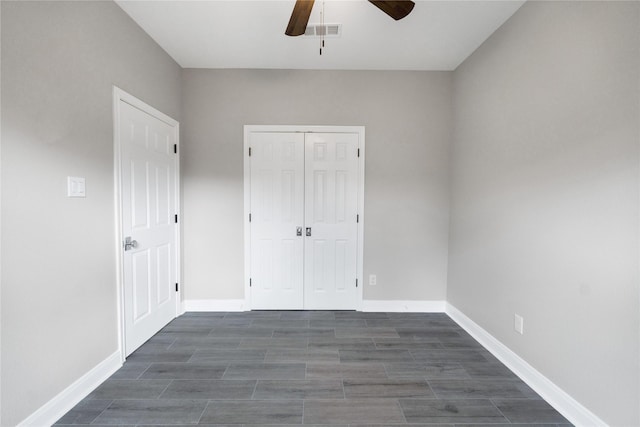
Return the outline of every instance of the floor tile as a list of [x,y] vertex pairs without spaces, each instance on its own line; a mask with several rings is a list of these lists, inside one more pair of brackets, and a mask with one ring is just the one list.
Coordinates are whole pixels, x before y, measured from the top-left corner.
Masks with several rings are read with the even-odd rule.
[[335,379],[358,378],[387,378],[383,363],[340,363],[336,364],[320,363],[308,363],[305,376],[309,379]]
[[377,350],[373,351],[361,350],[340,350],[339,353],[341,362],[406,362],[414,360],[409,351],[405,350]]
[[471,399],[459,400],[421,399],[400,399],[400,405],[408,423],[508,423],[508,421],[492,403],[490,400]]
[[396,380],[387,379],[373,380],[369,379],[363,380],[349,379],[343,381],[345,397],[348,399],[359,398],[434,398],[435,396],[430,387],[425,380],[394,379]]
[[282,328],[280,329],[275,329],[273,332],[273,337],[286,337],[290,338],[311,337],[335,337],[335,333],[334,329],[319,328],[315,329],[308,329]]
[[533,399],[537,398],[536,393],[520,380],[488,380],[484,379],[480,380],[476,379],[467,380],[461,379],[451,379],[441,380],[430,380],[429,384],[438,398],[444,399],[499,398],[522,398]]
[[259,380],[254,393],[253,398],[258,400],[263,399],[341,399],[345,397],[341,380]]
[[141,379],[221,379],[227,368],[226,365],[203,364],[189,363],[154,363],[142,374]]
[[428,380],[435,379],[467,379],[471,377],[460,363],[439,362],[411,362],[409,363],[385,363],[385,367],[386,373],[389,378],[402,378],[406,377],[413,378],[424,378]]
[[147,354],[164,353],[168,351],[175,340],[176,339],[171,339],[169,343],[155,342],[147,342],[137,349],[133,354]]
[[569,422],[546,402],[542,400],[520,399],[493,399],[493,402],[509,421],[513,423],[549,423],[568,424]]
[[172,349],[185,348],[194,349],[201,348],[232,349],[237,349],[239,346],[242,340],[241,338],[221,338],[209,336],[187,336],[185,337],[177,336],[170,348]]
[[324,427],[413,426],[484,427],[517,424],[521,427],[563,425],[567,421],[444,313],[379,313],[339,311],[254,311],[226,313],[188,313],[174,320],[132,354],[119,371],[59,420],[73,425],[147,427],[166,425],[224,427],[263,426],[280,427],[298,425]]
[[226,337],[239,338],[262,337],[264,338],[273,336],[273,330],[270,328],[248,328],[226,327],[215,327],[211,333],[211,337],[222,338]]
[[288,349],[295,348],[306,349],[308,346],[308,338],[246,338],[241,341],[238,348],[243,349],[249,349],[253,348],[258,349]]
[[468,338],[454,337],[441,337],[437,339],[442,345],[446,349],[481,349],[483,348],[476,340]]
[[368,326],[365,319],[334,319],[332,320],[311,320],[309,326],[311,328],[349,328],[356,327],[360,328]]
[[281,311],[280,319],[285,320],[335,320],[336,318],[334,312],[330,311]]
[[284,319],[276,318],[272,319],[254,319],[251,324],[251,328],[261,328],[284,329],[289,329],[293,328],[298,329],[304,329],[309,328],[309,320],[301,319]]
[[139,363],[131,362],[127,360],[122,367],[111,376],[110,379],[137,379],[148,369],[151,364],[149,363]]
[[398,338],[399,336],[395,328],[382,328],[362,327],[358,328],[352,327],[347,328],[341,327],[335,327],[335,336],[338,338]]
[[314,349],[268,349],[265,359],[265,362],[297,362],[301,363],[314,362],[339,362],[338,350]]
[[416,361],[436,361],[459,362],[486,362],[486,358],[479,352],[475,350],[439,350],[411,350],[411,354]]
[[330,423],[328,424],[361,422],[366,423],[404,423],[404,418],[396,399],[349,399],[347,400],[305,400],[304,409],[304,419],[305,423]]
[[461,362],[462,365],[467,373],[473,378],[484,379],[484,378],[491,379],[518,379],[518,377],[510,370],[505,366],[501,364],[493,364],[486,362],[477,363],[471,362]]
[[160,333],[164,334],[187,333],[193,335],[207,335],[213,330],[213,326],[209,325],[201,326],[183,326],[173,322],[170,323],[161,330]]
[[280,318],[282,313],[281,311],[261,310],[251,310],[253,311],[237,312],[229,312],[225,314],[224,318],[227,319],[276,319]]
[[171,380],[128,380],[108,379],[89,395],[88,398],[95,399],[151,399],[159,397],[169,384]]
[[256,385],[256,380],[173,380],[160,397],[162,399],[204,399],[211,400],[234,399],[251,399],[253,393]]
[[166,362],[188,362],[194,352],[192,350],[177,349],[172,351],[167,351],[159,353],[139,353],[135,352],[126,358],[128,362],[143,363]]
[[95,423],[114,424],[193,424],[198,422],[206,406],[206,401],[190,400],[116,400],[96,418]]
[[335,312],[335,319],[366,319],[364,320],[373,319],[388,319],[388,313],[380,312],[368,312],[346,311],[339,311]]
[[444,349],[443,345],[439,342],[424,341],[416,340],[412,338],[384,339],[374,338],[376,349],[383,350],[395,349],[414,350]]
[[223,326],[240,327],[246,327],[250,326],[253,320],[249,318],[241,318],[231,319],[222,317],[218,318],[202,317],[191,317],[184,320],[182,315],[176,319],[171,323],[173,326],[184,327],[192,327],[211,328]]
[[308,338],[308,349],[356,350],[366,350],[370,351],[376,349],[373,339],[369,338]]
[[247,361],[263,362],[267,351],[262,349],[245,349],[229,350],[207,349],[201,349],[195,351],[189,360],[190,363],[222,362]]
[[210,402],[200,420],[201,424],[231,423],[236,424],[302,424],[303,406],[303,400],[237,400],[227,401],[214,400]]
[[306,364],[302,363],[252,363],[246,364],[238,363],[230,365],[224,375],[223,379],[305,379]]
[[434,328],[430,329],[420,328],[396,328],[397,332],[400,337],[407,338],[459,338],[461,333],[457,330],[452,329],[448,329],[442,330]]
[[105,400],[95,399],[84,399],[71,410],[58,420],[55,424],[64,425],[91,424],[113,401],[109,399]]

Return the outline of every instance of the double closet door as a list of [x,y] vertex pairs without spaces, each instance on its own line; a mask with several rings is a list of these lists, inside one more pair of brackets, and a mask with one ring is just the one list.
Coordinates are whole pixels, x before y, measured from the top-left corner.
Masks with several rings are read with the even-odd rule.
[[273,309],[346,310],[355,308],[357,297],[357,281],[359,161],[359,133],[335,133],[253,132],[250,137],[250,245],[250,288],[252,309]]

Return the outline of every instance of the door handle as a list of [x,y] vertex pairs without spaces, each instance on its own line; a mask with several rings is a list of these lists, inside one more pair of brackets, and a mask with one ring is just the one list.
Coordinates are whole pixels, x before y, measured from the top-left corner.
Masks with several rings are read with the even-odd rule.
[[296,236],[302,236],[302,227],[297,227],[296,230]]
[[125,237],[124,246],[124,250],[126,251],[137,248],[138,244],[139,243],[135,240],[132,240],[131,237],[127,236],[129,237]]
[[312,227],[307,227],[306,230],[306,236],[309,237],[312,235],[311,228]]

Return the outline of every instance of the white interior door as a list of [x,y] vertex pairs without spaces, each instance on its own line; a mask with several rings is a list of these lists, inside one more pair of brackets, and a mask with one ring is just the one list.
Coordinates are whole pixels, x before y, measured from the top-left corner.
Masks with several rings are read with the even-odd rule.
[[358,187],[358,135],[351,133],[313,133],[305,135],[305,261],[304,308],[316,310],[331,309],[354,309],[356,301],[356,287]]
[[250,219],[248,231],[249,236],[249,269],[251,304],[252,309],[356,309],[358,290],[356,281],[358,269],[358,217],[360,173],[359,150],[359,133],[270,132],[250,132],[247,138],[250,154],[248,158]]
[[303,226],[304,204],[304,135],[297,133],[254,133],[251,139],[251,286],[251,304],[253,309],[301,309],[303,302],[303,239],[301,231]]
[[174,152],[174,146],[177,142],[177,124],[170,124],[121,100],[119,106],[119,136],[120,144],[122,236],[123,243],[128,237],[134,243],[125,246],[123,254],[125,357],[131,353],[168,323],[176,317],[177,249],[177,156]]

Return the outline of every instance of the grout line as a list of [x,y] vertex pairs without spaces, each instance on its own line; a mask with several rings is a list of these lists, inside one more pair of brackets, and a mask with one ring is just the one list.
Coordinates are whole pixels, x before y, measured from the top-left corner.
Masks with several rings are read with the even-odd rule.
[[200,422],[209,405],[211,404],[211,400],[207,400],[207,404],[204,407],[198,419],[196,424],[200,424]]
[[255,394],[257,387],[258,383],[262,380],[259,379],[256,379],[256,383],[255,383],[253,391],[249,400],[254,400],[255,396]]
[[513,423],[512,422],[497,406],[493,400],[493,398],[489,398],[490,403],[495,407],[499,414],[500,413],[509,423]]
[[95,417],[88,423],[91,424],[103,414],[115,401],[115,399],[111,399],[111,400],[107,406]]
[[156,398],[156,400],[160,400],[162,396],[167,390],[171,384],[176,380],[172,379],[171,379],[167,385],[163,390]]

